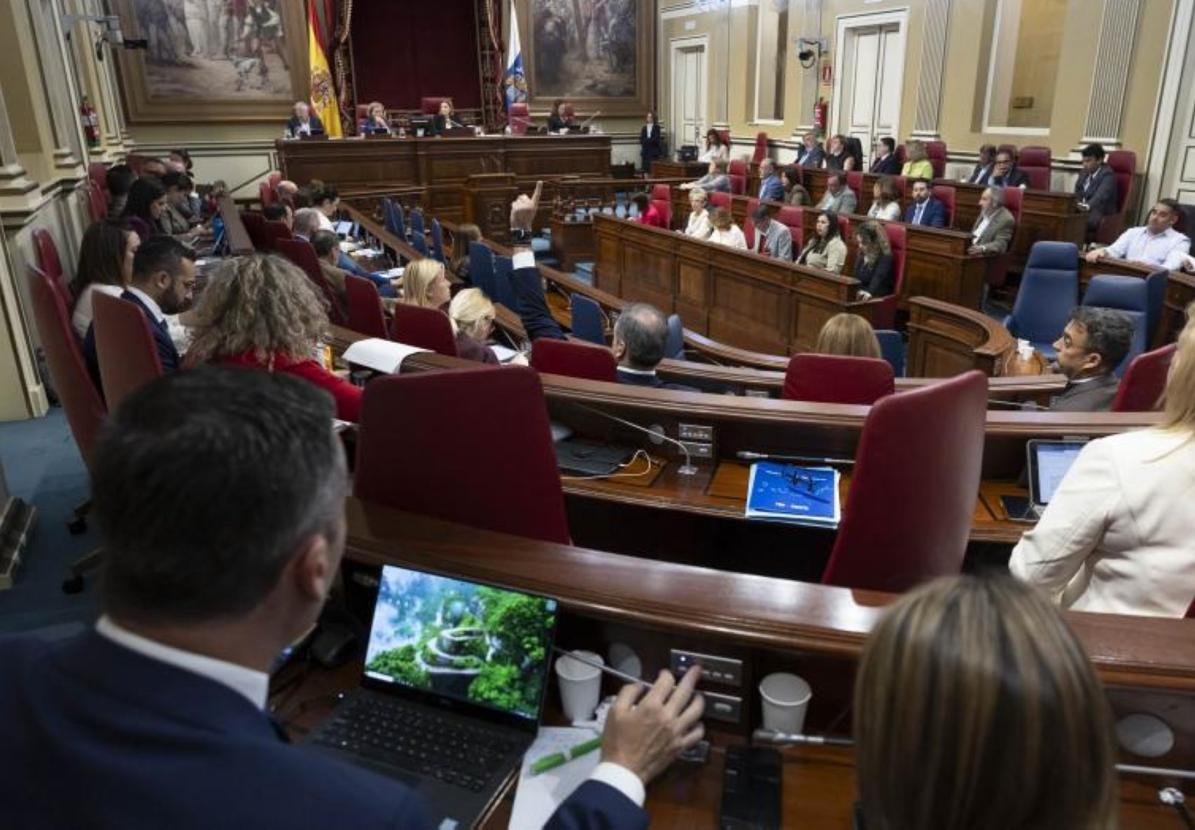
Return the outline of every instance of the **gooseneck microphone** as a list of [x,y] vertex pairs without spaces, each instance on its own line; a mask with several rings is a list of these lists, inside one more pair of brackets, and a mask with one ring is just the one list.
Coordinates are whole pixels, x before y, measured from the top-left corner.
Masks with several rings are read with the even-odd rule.
[[852,459],[825,457],[765,453],[743,450],[736,452],[736,457],[742,460],[748,461],[765,460],[792,461],[804,463],[813,463],[827,465],[852,465],[856,462]]
[[685,463],[676,471],[681,475],[695,475],[699,470],[692,464],[690,453],[683,443],[664,434],[662,428],[658,431],[637,424],[584,404],[576,403],[579,408],[644,433],[659,441],[666,441],[678,447],[684,455]]

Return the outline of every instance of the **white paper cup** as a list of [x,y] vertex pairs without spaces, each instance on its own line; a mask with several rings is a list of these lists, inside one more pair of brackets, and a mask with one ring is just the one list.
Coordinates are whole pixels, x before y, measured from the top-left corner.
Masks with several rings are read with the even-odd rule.
[[762,700],[762,711],[763,729],[793,734],[801,734],[812,691],[808,683],[798,676],[788,673],[774,673],[767,676],[760,682],[759,689]]
[[[601,678],[601,670],[566,655],[562,655],[556,660],[555,670],[561,695],[562,707],[566,718],[570,721],[586,721],[592,719],[600,698]],[[576,653],[592,663],[604,665],[604,661],[601,655],[588,651],[577,650]]]

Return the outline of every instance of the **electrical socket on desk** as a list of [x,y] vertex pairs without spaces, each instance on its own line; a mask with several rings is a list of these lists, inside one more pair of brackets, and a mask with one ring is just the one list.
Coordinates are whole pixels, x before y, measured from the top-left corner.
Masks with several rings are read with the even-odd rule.
[[695,441],[700,442],[713,443],[714,439],[714,427],[711,425],[682,423],[678,423],[678,438],[682,441]]
[[732,687],[742,686],[743,663],[738,659],[703,654],[677,649],[670,649],[670,668],[673,674],[678,677],[694,665],[700,664],[702,668],[702,680],[709,681]]
[[692,458],[699,459],[712,459],[714,455],[713,450],[713,444],[709,443],[682,440],[680,443],[686,448]]

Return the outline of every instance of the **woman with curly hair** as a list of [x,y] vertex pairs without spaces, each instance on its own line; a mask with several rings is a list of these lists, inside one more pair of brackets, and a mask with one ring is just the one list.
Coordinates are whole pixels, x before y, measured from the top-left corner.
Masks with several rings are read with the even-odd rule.
[[229,260],[213,275],[204,291],[195,315],[193,340],[187,354],[187,364],[206,363],[258,367],[268,371],[289,373],[305,379],[329,392],[335,400],[338,419],[358,421],[363,390],[330,372],[314,356],[318,342],[328,327],[327,313],[305,274],[290,262],[273,255],[254,255]]

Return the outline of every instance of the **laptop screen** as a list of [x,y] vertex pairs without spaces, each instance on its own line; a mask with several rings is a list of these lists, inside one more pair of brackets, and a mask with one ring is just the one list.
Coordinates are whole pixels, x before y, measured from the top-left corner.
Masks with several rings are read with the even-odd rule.
[[1062,480],[1079,454],[1086,442],[1080,441],[1039,441],[1031,441],[1031,496],[1035,504],[1044,505],[1049,503]]
[[538,720],[546,679],[557,612],[556,600],[388,565],[382,571],[365,660],[365,676],[373,680],[427,692],[531,720]]

